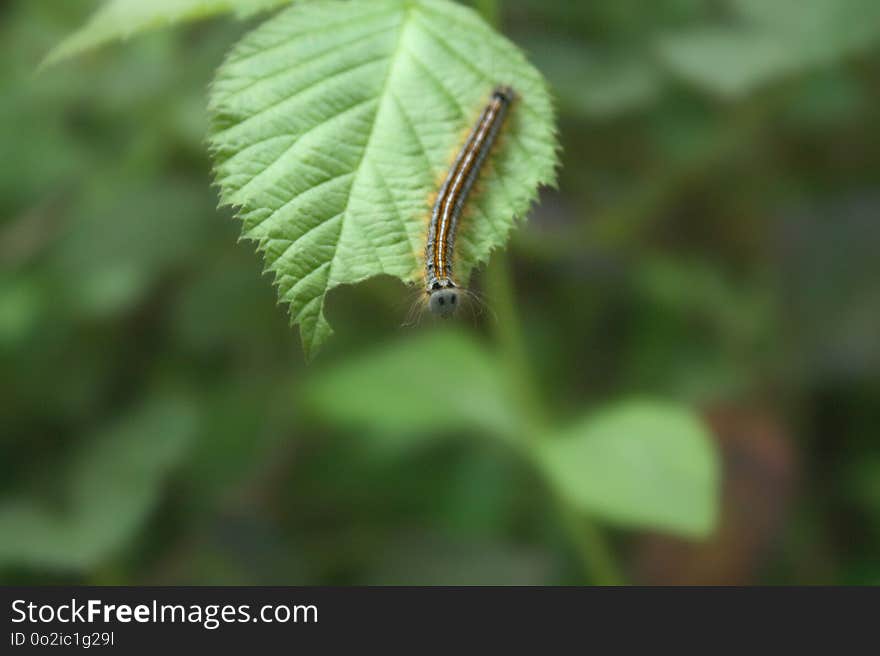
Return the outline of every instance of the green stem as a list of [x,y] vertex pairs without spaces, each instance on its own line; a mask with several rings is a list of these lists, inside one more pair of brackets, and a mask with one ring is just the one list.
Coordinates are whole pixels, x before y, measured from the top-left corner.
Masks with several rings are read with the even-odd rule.
[[[530,368],[528,353],[516,307],[516,298],[509,261],[505,252],[499,249],[493,256],[486,271],[486,285],[490,300],[496,312],[494,332],[501,354],[501,361],[506,368],[506,377],[523,423],[523,434],[529,437],[525,445],[531,460],[539,464],[538,444],[550,431],[543,403]],[[555,493],[554,498],[563,523],[568,531],[589,579],[597,585],[616,585],[622,582],[613,555],[601,530],[589,519]],[[475,8],[492,27],[499,29],[501,13],[499,0],[475,0]],[[552,488],[552,480],[548,486]]]
[[[493,255],[486,273],[486,284],[490,302],[495,310],[494,333],[500,352],[500,360],[505,368],[505,377],[521,419],[523,435],[528,437],[523,446],[540,471],[539,443],[550,431],[543,404],[535,384],[516,307],[516,299],[509,262],[505,252],[499,251]],[[616,585],[622,582],[613,555],[601,530],[588,518],[555,493],[554,497],[561,520],[568,532],[589,579],[597,585]],[[553,482],[548,480],[548,487],[553,488]]]
[[623,585],[624,580],[619,571],[617,564],[603,532],[592,520],[574,509],[568,504],[557,498],[557,504],[564,523],[577,550],[588,576],[593,584],[603,586]]
[[493,331],[506,372],[505,378],[525,424],[524,431],[532,438],[532,442],[538,442],[548,431],[548,422],[545,415],[541,398],[535,385],[517,311],[511,270],[507,255],[503,250],[494,252],[486,272],[486,285],[490,303],[495,313]]

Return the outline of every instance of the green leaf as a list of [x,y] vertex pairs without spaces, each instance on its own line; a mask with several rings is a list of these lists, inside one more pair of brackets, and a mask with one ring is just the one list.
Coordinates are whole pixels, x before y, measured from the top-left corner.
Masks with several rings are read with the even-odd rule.
[[173,400],[157,400],[143,407],[93,439],[74,461],[63,495],[63,507],[53,508],[30,498],[7,499],[0,504],[0,563],[73,570],[92,567],[121,547],[142,524],[158,499],[162,484],[168,472],[180,462],[197,429],[197,418],[192,408],[184,402]]
[[603,48],[574,39],[566,39],[555,36],[535,36],[525,41],[524,46],[550,82],[562,113],[574,116],[604,119],[643,109],[656,101],[662,91],[664,76],[660,68],[641,53],[626,49]]
[[291,0],[109,0],[91,17],[87,24],[66,38],[48,54],[42,66],[51,65],[115,41],[129,38],[142,32],[183,22],[195,21],[226,13],[234,13],[241,18],[291,2]]
[[731,0],[732,7],[742,20],[739,25],[700,27],[661,39],[659,46],[660,56],[669,68],[687,80],[708,90],[729,97],[740,96],[776,78],[832,63],[877,45],[880,40],[880,3],[871,0]]
[[522,98],[515,106],[457,237],[456,275],[463,285],[474,266],[486,260],[491,250],[505,243],[515,218],[525,215],[540,185],[553,183],[557,148],[552,107],[543,78],[511,43],[493,31],[471,9],[443,0],[378,0],[351,4],[328,0],[293,6],[247,36],[220,68],[212,89],[210,105],[214,123],[211,138],[222,202],[239,208],[244,237],[257,242],[278,287],[280,300],[289,306],[292,323],[299,323],[306,356],[312,354],[332,332],[323,312],[327,291],[383,273],[411,282],[420,279],[429,201],[462,141],[496,83],[511,83]]
[[798,40],[801,48],[832,54],[839,51],[845,51],[856,45],[864,44],[880,35],[880,25],[877,20],[880,15],[880,7],[875,0],[775,0],[771,3],[764,0],[731,0],[734,9],[748,25],[758,29],[770,30],[794,40]]
[[764,82],[796,70],[801,63],[797,53],[771,33],[754,32],[733,28],[696,28],[695,30],[660,41],[660,54],[666,64],[676,73],[685,79],[712,92],[730,98],[745,94]]
[[[380,438],[397,444],[402,437],[407,445],[415,439],[438,433],[465,429],[486,431],[495,435],[507,437],[517,434],[515,415],[505,394],[497,363],[484,347],[458,331],[444,330],[386,346],[364,356],[315,374],[304,389],[301,399],[306,407],[325,421],[374,433]],[[445,390],[441,403],[431,390]]]
[[643,526],[691,536],[706,536],[715,525],[717,510],[718,466],[710,438],[702,424],[689,412],[678,406],[652,402],[628,402],[603,411],[580,422],[555,439],[548,440],[541,447],[540,458],[550,481],[564,498],[584,511],[622,524]]

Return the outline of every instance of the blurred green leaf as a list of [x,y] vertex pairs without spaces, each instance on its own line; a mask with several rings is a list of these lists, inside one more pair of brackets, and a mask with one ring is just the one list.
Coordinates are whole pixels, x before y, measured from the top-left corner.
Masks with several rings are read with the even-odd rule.
[[299,324],[306,356],[313,354],[333,331],[323,315],[325,295],[333,287],[385,273],[412,282],[420,276],[428,201],[465,131],[497,83],[512,82],[522,97],[511,113],[504,139],[484,177],[484,190],[471,205],[473,216],[457,234],[457,280],[466,283],[471,269],[507,240],[515,218],[525,215],[540,185],[554,182],[556,143],[553,112],[544,81],[513,44],[494,31],[470,9],[444,0],[378,0],[367,3],[312,2],[291,7],[247,36],[222,66],[212,86],[211,103],[214,125],[211,141],[223,203],[240,208],[244,237],[257,242],[294,322]]
[[240,17],[246,17],[291,2],[291,0],[109,0],[93,15],[87,24],[65,39],[46,56],[43,65],[51,65],[115,41],[129,38],[142,32],[179,23],[199,20],[226,13],[234,13]]
[[560,103],[561,111],[577,116],[600,117],[615,117],[627,112],[644,108],[652,103],[659,97],[664,81],[664,75],[655,63],[628,48],[612,49],[601,49],[589,46],[579,40],[545,37],[527,39],[524,45],[527,51],[532,53],[536,64],[548,78]]
[[660,44],[660,54],[670,68],[683,78],[710,91],[729,97],[740,95],[767,81],[795,70],[803,62],[795,51],[773,34],[759,33],[730,28],[697,28],[686,33],[663,39]]
[[742,20],[740,25],[703,26],[662,38],[659,43],[660,56],[671,69],[685,79],[710,91],[729,97],[742,95],[774,79],[791,73],[829,64],[874,46],[880,41],[880,3],[869,0],[733,0],[732,7]]
[[540,459],[552,484],[556,486],[562,497],[585,512],[622,524],[648,527],[689,536],[705,536],[713,529],[716,520],[719,471],[713,447],[706,430],[692,413],[679,406],[655,402],[633,401],[608,408],[586,418],[554,439],[541,444]]
[[817,60],[848,54],[861,47],[874,44],[880,35],[880,5],[874,0],[750,0],[731,0],[735,11],[749,24],[756,28],[771,31],[786,40],[809,58]]
[[[303,391],[302,400],[306,406],[326,421],[375,433],[378,438],[416,440],[427,435],[463,429],[482,429],[494,435],[509,437],[517,434],[517,427],[502,385],[500,369],[485,348],[460,332],[442,331],[396,343],[314,375]],[[438,399],[437,390],[443,390],[442,399]]]
[[[208,191],[173,179],[166,179],[161,194],[146,184],[132,184],[122,177],[118,182],[111,198],[100,197],[87,204],[49,261],[66,288],[66,296],[71,304],[87,317],[109,316],[131,308],[162,275],[186,264],[196,244],[207,239],[216,226],[216,219],[210,211],[211,199]],[[68,271],[78,271],[77,277],[69,277]]]
[[73,570],[93,567],[124,545],[141,526],[158,499],[166,476],[179,464],[196,431],[197,417],[192,407],[183,400],[153,400],[89,441],[72,463],[64,496],[63,508],[51,508],[30,498],[8,499],[0,503],[0,563]]

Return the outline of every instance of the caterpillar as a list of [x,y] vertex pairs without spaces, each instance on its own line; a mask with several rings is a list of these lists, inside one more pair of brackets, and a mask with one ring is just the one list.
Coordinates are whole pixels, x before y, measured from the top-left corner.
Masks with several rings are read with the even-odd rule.
[[429,224],[425,252],[425,282],[429,308],[432,314],[444,318],[452,316],[459,305],[460,290],[453,279],[453,261],[456,231],[468,196],[480,174],[481,168],[488,156],[505,120],[508,110],[517,96],[510,86],[498,86],[493,91],[489,101],[458,154],[441,187],[433,207]]

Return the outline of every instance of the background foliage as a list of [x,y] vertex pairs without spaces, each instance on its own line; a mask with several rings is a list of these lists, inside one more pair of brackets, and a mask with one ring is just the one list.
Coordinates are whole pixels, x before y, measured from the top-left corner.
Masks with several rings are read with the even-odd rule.
[[[515,277],[512,297],[502,261],[481,275],[492,310],[450,329],[400,329],[408,304],[406,287],[387,277],[332,292],[326,310],[338,333],[320,361],[308,369],[256,255],[236,245],[237,227],[216,205],[205,144],[207,83],[226,52],[253,23],[219,19],[148,35],[33,73],[47,53],[87,19],[95,3],[0,1],[0,140],[5,152],[0,177],[0,355],[3,403],[0,469],[0,571],[4,582],[183,583],[569,583],[623,578],[640,583],[880,583],[880,447],[876,440],[880,364],[876,115],[880,108],[877,9],[868,0],[678,0],[581,3],[511,0],[500,5],[501,27],[548,78],[559,106],[563,155],[559,191],[550,191],[514,237],[508,259]],[[438,408],[419,385],[422,370],[441,373],[447,401]],[[712,529],[712,461],[723,471],[719,521],[707,539],[693,538]],[[83,45],[113,38],[112,31],[73,38]],[[137,30],[120,18],[120,37]]]

